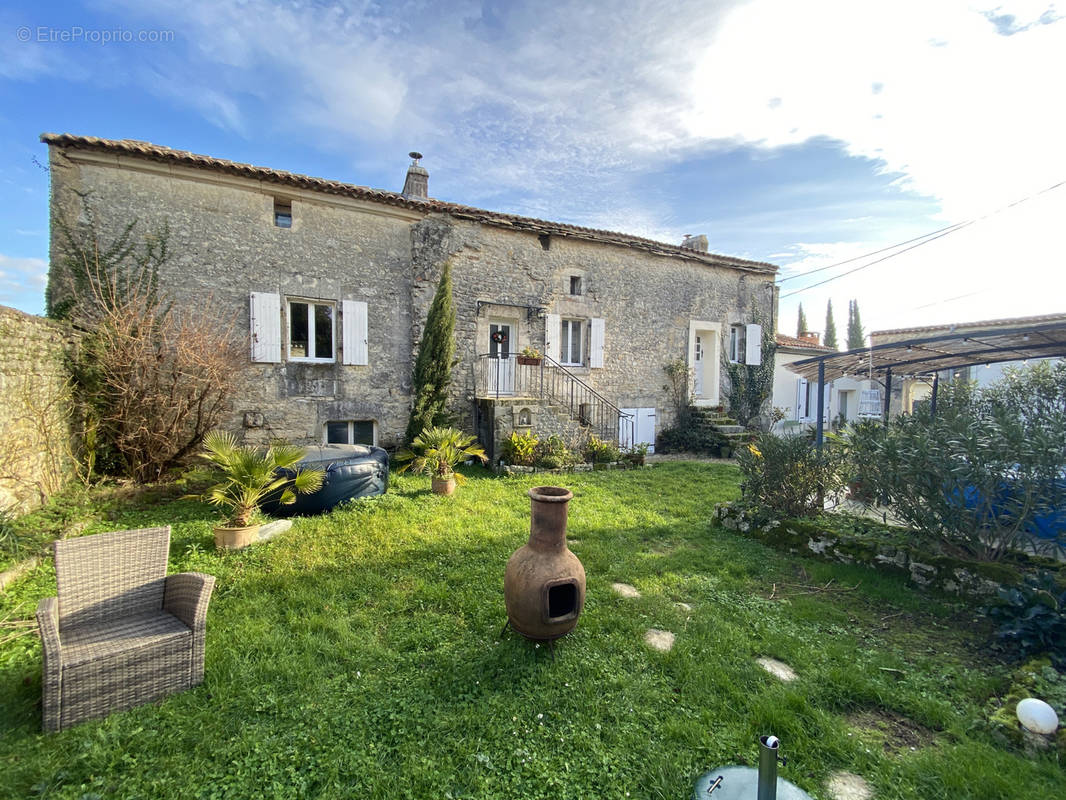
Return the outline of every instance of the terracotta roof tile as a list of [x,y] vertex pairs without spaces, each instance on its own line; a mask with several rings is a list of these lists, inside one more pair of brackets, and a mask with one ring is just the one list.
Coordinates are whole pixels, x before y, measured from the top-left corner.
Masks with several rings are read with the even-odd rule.
[[833,348],[826,347],[815,342],[800,338],[778,333],[776,336],[776,343],[779,347],[783,347],[807,350],[814,352],[834,352]]
[[316,191],[367,200],[428,213],[435,212],[446,213],[458,218],[500,227],[514,228],[544,234],[573,237],[585,240],[617,245],[750,272],[773,274],[779,269],[772,264],[716,254],[704,253],[632,235],[486,210],[438,200],[409,197],[398,193],[207,156],[132,139],[113,140],[68,134],[43,133],[39,140],[51,146],[94,150],[135,156],[161,162],[213,170],[243,177]]

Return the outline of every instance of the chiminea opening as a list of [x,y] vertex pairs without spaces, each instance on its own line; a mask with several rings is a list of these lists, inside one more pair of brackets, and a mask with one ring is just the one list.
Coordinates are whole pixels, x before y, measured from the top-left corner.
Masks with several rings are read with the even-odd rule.
[[546,614],[545,623],[555,623],[565,621],[570,618],[576,617],[578,601],[578,588],[575,580],[569,580],[559,583],[546,585]]

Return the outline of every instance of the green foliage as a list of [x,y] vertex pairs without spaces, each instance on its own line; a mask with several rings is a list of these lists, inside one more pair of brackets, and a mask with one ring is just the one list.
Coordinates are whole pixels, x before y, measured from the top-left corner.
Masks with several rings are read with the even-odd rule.
[[808,330],[808,324],[801,302],[798,306],[797,321],[797,337],[802,337]]
[[15,515],[8,509],[0,508],[0,563],[8,561],[14,561],[19,558],[24,548],[24,544],[15,523]]
[[887,428],[871,424],[854,429],[848,436],[853,475],[871,492],[893,504],[894,513],[914,528],[939,539],[949,553],[956,551],[978,558],[996,560],[1016,547],[1063,547],[1063,540],[1033,540],[1028,532],[1039,518],[1066,507],[1066,486],[1061,478],[1066,462],[1066,364],[1042,362],[1024,370],[1011,370],[1001,383],[982,390],[958,381],[939,387],[937,416],[932,417],[928,405],[896,418]]
[[722,448],[728,445],[726,437],[713,429],[694,424],[690,412],[686,411],[681,423],[676,427],[663,429],[658,432],[656,442],[656,452],[661,453],[691,453],[718,456]]
[[1025,575],[1022,584],[1000,589],[998,593],[1000,604],[984,609],[988,616],[1000,624],[995,636],[1003,649],[1018,661],[1036,655],[1048,655],[1058,667],[1066,667],[1066,588],[1056,583],[1055,575],[1047,571],[1034,575]]
[[235,527],[250,525],[263,500],[277,494],[277,501],[284,506],[295,502],[297,494],[310,494],[320,490],[325,474],[320,468],[297,470],[292,478],[282,471],[291,470],[304,456],[305,449],[283,443],[277,443],[265,450],[237,444],[235,435],[227,431],[210,431],[205,437],[203,457],[222,471],[223,479],[205,493],[204,500],[224,510],[226,524]]
[[554,434],[539,442],[536,448],[534,465],[549,469],[558,469],[572,466],[580,460],[578,454],[572,450],[560,436]]
[[850,300],[849,305],[848,320],[846,338],[846,349],[850,350],[863,348],[865,345],[865,334],[860,317],[857,300]]
[[515,431],[502,443],[501,452],[502,457],[506,463],[519,466],[532,466],[535,460],[539,443],[539,439],[530,429],[522,433]]
[[723,365],[729,380],[728,396],[730,413],[741,425],[748,426],[753,424],[762,412],[765,403],[772,396],[776,347],[776,336],[769,326],[762,326],[761,363],[755,366],[738,363],[723,358]]
[[793,437],[762,434],[750,445],[738,449],[735,456],[742,475],[743,502],[764,517],[790,518],[819,516],[824,510],[824,498],[840,495],[844,485],[844,453],[831,442],[826,442],[820,455],[805,437]]
[[621,452],[616,443],[606,440],[602,440],[593,435],[590,435],[585,446],[585,461],[594,464],[612,463],[621,460]]
[[[707,523],[710,507],[737,496],[737,469],[731,465],[674,461],[643,470],[576,473],[565,478],[575,495],[570,507],[570,545],[588,570],[588,600],[576,631],[555,644],[555,655],[512,633],[499,636],[504,610],[500,587],[503,565],[529,535],[529,488],[544,484],[543,474],[496,479],[480,468],[465,469],[469,488],[446,502],[426,495],[422,478],[395,475],[386,496],[296,521],[290,533],[239,553],[218,554],[210,541],[214,510],[201,502],[164,497],[168,488],[115,487],[63,497],[63,518],[94,519],[88,532],[172,524],[170,572],[202,571],[218,578],[207,620],[207,681],[190,691],[49,737],[40,735],[40,645],[32,635],[0,644],[0,798],[44,797],[73,800],[94,794],[109,798],[474,798],[483,799],[690,797],[695,778],[713,766],[757,759],[755,736],[768,730],[782,736],[791,757],[782,775],[816,798],[826,796],[825,780],[838,769],[864,774],[887,796],[921,800],[987,797],[1008,800],[1066,797],[1066,776],[1055,753],[1028,755],[999,746],[979,726],[987,701],[1009,684],[1007,668],[978,649],[985,631],[951,603],[864,568],[790,557]],[[47,563],[0,594],[0,618],[31,619],[39,598],[56,593],[53,573]],[[856,712],[880,713],[926,733],[902,747],[854,721]],[[800,689],[769,679],[753,661],[764,654],[785,661],[802,676]],[[669,654],[649,650],[642,637],[652,626],[676,632],[678,642]],[[633,583],[642,593],[637,600],[618,598],[610,588],[614,581]]]
[[454,477],[457,484],[465,483],[465,477],[454,469],[462,461],[477,459],[483,463],[488,460],[482,447],[476,444],[476,437],[465,433],[457,429],[431,426],[426,428],[411,442],[410,447],[397,453],[394,460],[403,464],[397,472],[411,471],[417,474],[424,474],[443,479]]
[[834,349],[838,348],[837,334],[834,315],[832,309],[832,302],[830,298],[827,302],[825,328],[823,336],[823,346]]
[[456,315],[452,289],[451,262],[446,262],[443,267],[441,277],[427,317],[413,374],[413,405],[405,435],[406,441],[411,442],[426,428],[446,426],[452,419],[447,409],[452,369],[456,363],[454,331]]

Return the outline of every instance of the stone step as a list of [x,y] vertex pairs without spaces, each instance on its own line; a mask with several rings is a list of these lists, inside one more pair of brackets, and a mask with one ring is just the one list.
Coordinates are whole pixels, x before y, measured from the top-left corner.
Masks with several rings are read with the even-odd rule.
[[719,425],[715,426],[718,432],[726,435],[735,434],[740,434],[745,432],[744,426],[734,424],[732,425]]

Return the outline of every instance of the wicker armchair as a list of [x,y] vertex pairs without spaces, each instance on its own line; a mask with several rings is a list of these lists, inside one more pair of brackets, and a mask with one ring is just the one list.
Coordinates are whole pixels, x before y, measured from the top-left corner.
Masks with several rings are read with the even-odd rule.
[[85,720],[106,716],[200,684],[203,678],[206,613],[215,578],[201,573],[166,574],[170,538],[170,527],[113,532],[54,542],[58,597],[42,599],[36,612],[43,646],[43,728],[47,731],[62,730]]

